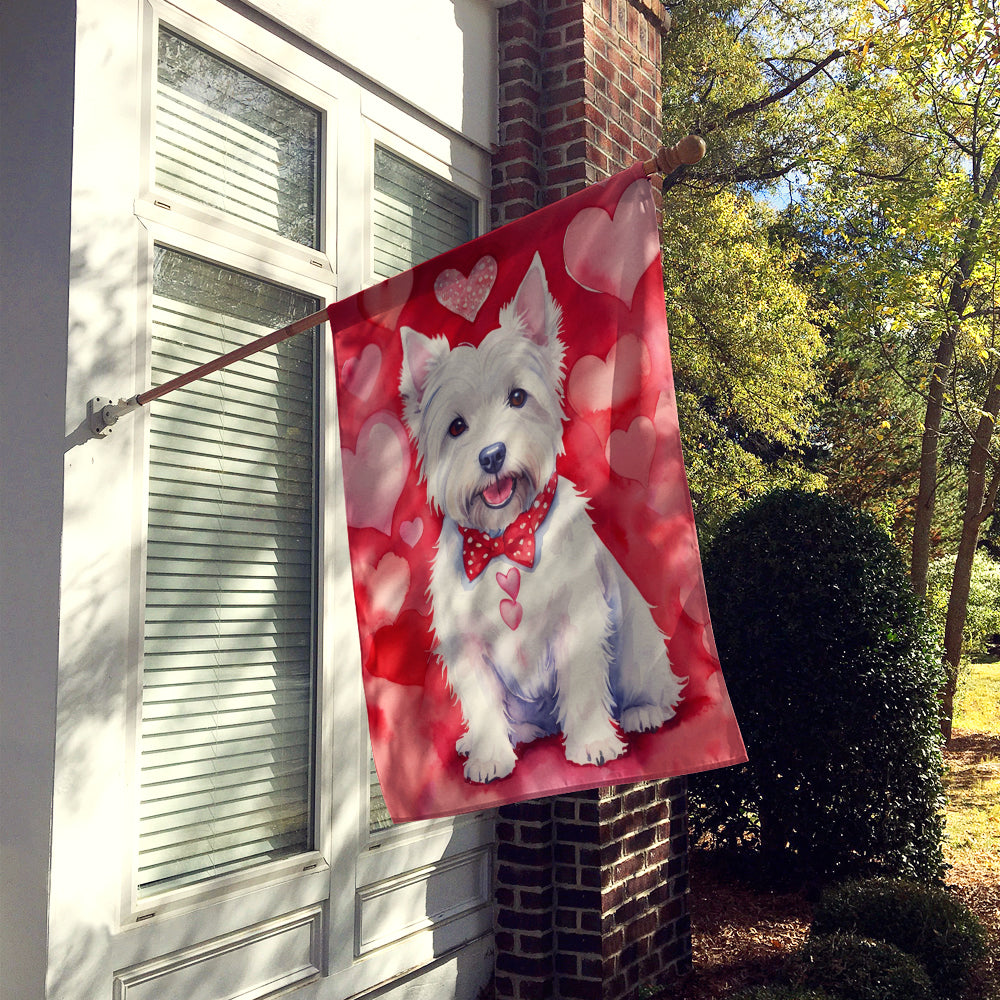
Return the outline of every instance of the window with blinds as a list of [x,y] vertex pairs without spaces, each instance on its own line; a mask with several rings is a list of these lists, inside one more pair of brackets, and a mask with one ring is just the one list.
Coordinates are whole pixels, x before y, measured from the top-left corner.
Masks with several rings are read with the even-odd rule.
[[[180,886],[311,848],[314,691],[315,427],[315,331],[291,339],[170,394],[151,406],[147,561],[140,754],[141,792],[138,861],[140,894]],[[316,309],[316,301],[293,291],[158,246],[154,266],[152,377],[156,385]]]
[[[139,899],[313,849],[316,650],[318,339],[314,331],[294,337],[163,397],[149,407],[149,467],[139,772],[140,791],[136,880]],[[180,193],[206,216],[315,247],[319,234],[319,113],[279,90],[161,26],[159,36],[153,143],[156,191]],[[153,264],[150,382],[154,386],[319,309],[317,298],[209,260],[215,240],[224,244],[228,228],[220,225],[198,256],[157,244]]]
[[[376,145],[374,162],[373,233],[373,271],[378,278],[386,279],[470,240],[478,234],[478,202],[460,189],[417,167],[383,147]],[[374,763],[369,759],[369,827],[372,834],[393,825],[380,788]]]
[[160,190],[176,193],[204,205],[224,212],[230,217],[310,247],[318,246],[317,220],[320,114],[310,107],[161,26],[158,37],[158,61],[154,134],[155,183]]
[[381,279],[391,277],[473,238],[478,234],[477,201],[462,190],[419,168],[381,146],[375,146],[373,218],[373,271]]

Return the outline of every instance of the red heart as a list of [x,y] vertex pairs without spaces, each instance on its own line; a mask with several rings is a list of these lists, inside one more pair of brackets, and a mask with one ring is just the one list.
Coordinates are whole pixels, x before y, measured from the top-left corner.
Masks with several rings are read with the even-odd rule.
[[410,610],[402,613],[396,622],[378,629],[374,634],[371,654],[367,657],[365,665],[369,673],[400,684],[423,685],[428,666],[428,657],[424,651],[430,648],[432,640],[425,616]]
[[656,442],[656,431],[652,421],[647,417],[641,416],[633,420],[628,429],[612,431],[607,442],[606,455],[610,468],[620,476],[640,482],[644,486],[648,486],[651,465]]
[[390,534],[394,510],[404,487],[410,466],[410,452],[406,433],[399,421],[391,414],[381,412],[375,414],[364,423],[358,436],[356,451],[342,448],[342,461],[348,524],[358,528],[373,527],[386,534]]
[[650,372],[651,362],[648,349],[639,338],[631,334],[625,334],[613,345],[603,361],[595,355],[585,355],[578,360],[570,373],[567,390],[570,404],[581,415],[596,414],[625,405],[638,397]]
[[342,366],[342,381],[345,388],[356,397],[366,401],[375,385],[381,364],[381,351],[377,345],[368,343],[358,357],[350,358]]
[[413,548],[422,536],[424,527],[422,519],[419,517],[400,523],[400,536],[406,545]]
[[369,612],[372,624],[376,627],[393,622],[397,617],[404,603],[410,586],[411,578],[409,563],[402,557],[390,552],[383,556],[366,581],[370,599]]

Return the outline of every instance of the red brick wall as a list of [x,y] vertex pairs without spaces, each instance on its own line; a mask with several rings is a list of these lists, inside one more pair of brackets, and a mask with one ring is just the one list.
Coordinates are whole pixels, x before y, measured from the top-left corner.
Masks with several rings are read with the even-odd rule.
[[516,0],[499,10],[499,72],[500,100],[498,144],[493,160],[493,224],[499,226],[653,154],[661,141],[659,67],[663,25],[668,19],[661,0]]
[[686,786],[683,778],[591,791],[503,807],[497,825],[497,871],[495,892],[496,996],[521,1000],[552,1000],[558,998],[613,1000],[630,996],[643,984],[664,982],[689,970],[691,961],[687,857]]
[[[645,983],[665,981],[688,970],[691,958],[688,910],[686,781],[676,779],[591,791],[502,807],[498,817],[495,898],[495,996],[515,1000],[621,1000]],[[492,221],[502,225],[653,154],[659,145],[659,61],[666,14],[661,0],[515,0],[499,9],[499,135],[493,162]]]

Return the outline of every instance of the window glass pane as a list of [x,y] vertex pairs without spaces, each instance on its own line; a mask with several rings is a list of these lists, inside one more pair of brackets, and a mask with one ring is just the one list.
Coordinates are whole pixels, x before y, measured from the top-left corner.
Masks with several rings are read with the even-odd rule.
[[375,192],[373,213],[374,272],[381,279],[391,277],[477,236],[477,202],[471,196],[377,145],[375,151]]
[[[374,273],[381,279],[389,278],[474,238],[478,233],[477,201],[467,193],[376,145],[373,214]],[[369,763],[369,826],[372,833],[392,826],[373,763]]]
[[[315,336],[311,330],[151,402],[147,574],[142,683],[141,788],[138,878],[141,895],[198,881],[311,849],[314,694],[315,426]],[[315,298],[167,249],[157,247],[154,264],[152,382],[156,385],[318,309]]]
[[162,27],[159,34],[154,156],[156,185],[162,190],[175,192],[248,223],[310,247],[318,246],[319,112]]

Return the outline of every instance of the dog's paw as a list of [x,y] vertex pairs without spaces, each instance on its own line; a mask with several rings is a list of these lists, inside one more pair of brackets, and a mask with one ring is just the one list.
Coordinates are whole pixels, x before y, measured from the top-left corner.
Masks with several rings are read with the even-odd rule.
[[586,742],[567,739],[565,751],[566,758],[573,763],[584,764],[602,765],[621,756],[626,751],[626,746],[613,731],[610,735],[603,738]]
[[507,777],[513,770],[516,763],[516,756],[512,747],[508,747],[509,756],[503,752],[490,756],[478,756],[472,753],[466,762],[464,768],[464,775],[467,780],[477,783],[487,783]]
[[623,712],[620,721],[623,730],[627,732],[649,732],[659,729],[668,719],[673,718],[674,712],[661,706],[649,704],[636,706]]

